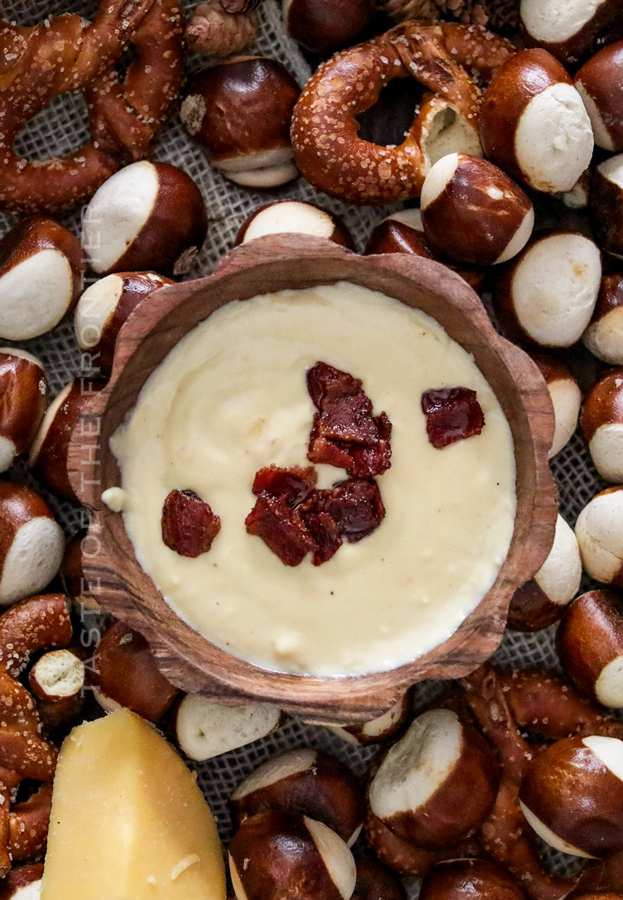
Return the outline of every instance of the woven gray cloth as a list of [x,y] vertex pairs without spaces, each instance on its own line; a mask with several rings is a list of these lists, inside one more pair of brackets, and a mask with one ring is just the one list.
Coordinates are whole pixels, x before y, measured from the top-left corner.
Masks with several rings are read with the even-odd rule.
[[[156,158],[182,167],[201,187],[211,224],[208,238],[193,277],[209,274],[232,245],[239,226],[254,208],[271,200],[289,198],[314,201],[344,217],[361,250],[374,225],[389,211],[348,206],[319,193],[303,180],[277,192],[252,192],[236,186],[210,168],[201,152],[191,143],[176,116],[160,136],[155,151]],[[345,743],[326,729],[306,726],[292,719],[276,734],[252,745],[195,767],[201,787],[209,801],[225,839],[232,833],[227,800],[240,780],[276,752],[300,746],[313,746],[334,753],[361,774],[373,751],[359,749]],[[81,145],[88,137],[88,122],[81,94],[60,97],[30,123],[19,138],[18,150],[30,159],[61,155]],[[559,487],[562,514],[572,526],[582,507],[601,487],[582,439],[577,435],[551,464]],[[80,357],[74,338],[72,321],[68,319],[46,336],[23,345],[43,360],[54,394],[79,371]],[[261,28],[255,52],[281,60],[302,85],[309,76],[309,66],[295,44],[286,35],[276,0],[266,0],[260,11]],[[507,633],[496,658],[506,664],[556,666],[551,630],[534,636]],[[97,4],[83,0],[0,0],[0,17],[28,26],[48,15],[69,11],[91,16]],[[82,522],[79,509],[51,500],[69,534]],[[78,234],[81,213],[77,211],[65,220]],[[438,686],[421,685],[421,698],[431,697]],[[0,215],[0,235],[13,223],[10,217]],[[559,857],[555,866],[564,872],[568,867],[568,860]],[[192,59],[191,70],[199,69],[206,60]],[[21,467],[17,477],[29,478]]]

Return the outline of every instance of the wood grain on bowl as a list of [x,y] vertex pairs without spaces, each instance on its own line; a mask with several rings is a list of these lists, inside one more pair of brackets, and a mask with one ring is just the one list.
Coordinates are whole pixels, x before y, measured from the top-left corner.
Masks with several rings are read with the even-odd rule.
[[[68,463],[70,480],[77,495],[92,514],[91,530],[100,552],[84,562],[85,577],[97,586],[100,605],[148,638],[163,673],[183,690],[233,703],[258,698],[314,722],[348,724],[372,719],[393,705],[409,685],[423,679],[459,678],[474,670],[497,649],[503,634],[509,603],[515,589],[536,574],[547,556],[553,540],[557,508],[554,485],[547,462],[554,427],[552,407],[545,383],[530,357],[495,332],[478,297],[460,277],[438,263],[426,259],[393,255],[360,257],[326,240],[296,235],[278,235],[259,239],[235,249],[211,277],[163,288],[150,296],[149,304],[132,314],[120,332],[110,382],[90,403],[73,434]],[[512,545],[495,583],[479,605],[447,641],[418,659],[391,671],[355,677],[325,679],[267,671],[234,657],[213,645],[176,616],[138,564],[121,516],[107,509],[101,501],[102,490],[118,485],[120,477],[115,457],[109,449],[110,438],[135,403],[143,384],[177,342],[200,322],[228,302],[286,289],[305,288],[346,280],[388,295],[435,318],[454,340],[470,352],[497,395],[512,430],[517,464],[517,512]]]

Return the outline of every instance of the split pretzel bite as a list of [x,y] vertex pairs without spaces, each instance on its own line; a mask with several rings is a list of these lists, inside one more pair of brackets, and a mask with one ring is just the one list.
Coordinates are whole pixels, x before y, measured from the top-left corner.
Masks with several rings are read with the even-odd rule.
[[[426,26],[416,22],[407,22],[370,41],[348,49],[322,64],[305,86],[293,112],[291,135],[297,165],[303,175],[316,187],[345,201],[362,204],[382,204],[419,196],[426,173],[439,158],[457,149],[471,156],[482,156],[478,128],[481,93],[472,76],[487,84],[497,70],[516,51],[512,44],[480,27],[449,24]],[[359,139],[357,115],[373,106],[385,85],[392,80],[411,76],[422,82],[428,91],[404,142],[397,147],[384,147]]]
[[[152,142],[168,116],[183,79],[182,13],[177,0],[102,0],[92,23],[73,13],[51,17],[31,27],[21,27],[0,21],[0,208],[16,213],[61,212],[72,208],[91,197],[97,188],[123,164],[147,156]],[[13,149],[14,140],[22,128],[58,95],[83,89],[88,104],[92,135],[90,141],[67,157],[33,162],[22,159]],[[136,56],[121,84],[115,66],[121,52],[131,44]]]
[[508,869],[518,880],[531,900],[559,900],[595,890],[623,891],[623,866],[614,858],[589,862],[579,875],[557,876],[550,873],[540,859],[534,834],[521,811],[518,799],[520,786],[531,760],[543,750],[543,745],[527,740],[519,729],[528,729],[549,741],[558,741],[573,735],[582,736],[596,735],[619,738],[623,736],[623,724],[582,697],[570,686],[549,672],[533,669],[512,673],[499,672],[488,664],[461,681],[466,702],[482,731],[496,749],[504,772],[498,796],[491,814],[482,827],[479,839],[485,852]]
[[[64,647],[72,640],[72,627],[65,597],[59,593],[33,597],[10,608],[0,619],[0,877],[6,876],[14,862],[28,860],[42,855],[46,842],[52,792],[51,788],[58,752],[57,748],[41,735],[41,724],[35,701],[29,692],[18,679],[33,653],[46,649]],[[14,799],[18,785],[24,778],[44,782],[28,800],[15,804]]]

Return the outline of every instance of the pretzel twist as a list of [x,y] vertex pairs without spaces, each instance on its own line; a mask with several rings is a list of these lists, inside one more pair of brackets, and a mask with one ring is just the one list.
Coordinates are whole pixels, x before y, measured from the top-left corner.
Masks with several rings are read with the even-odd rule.
[[[304,176],[314,185],[331,195],[350,202],[376,204],[402,200],[419,195],[426,173],[435,160],[435,139],[440,129],[455,124],[454,148],[445,143],[445,153],[455,149],[482,155],[477,131],[482,93],[472,77],[488,83],[497,69],[516,51],[513,45],[480,27],[449,24],[428,26],[410,21],[366,43],[347,49],[321,65],[305,87],[295,108],[292,121],[292,139],[297,165]],[[429,90],[403,143],[394,147],[383,147],[358,138],[357,115],[374,105],[385,85],[393,78],[415,77]]]
[[[0,207],[18,213],[63,212],[90,198],[99,185],[127,161],[143,158],[168,115],[183,78],[182,16],[178,0],[102,0],[92,23],[70,13],[51,18],[27,29],[0,22]],[[34,162],[25,161],[12,148],[19,131],[57,95],[84,89],[91,121],[92,139],[67,157]],[[120,54],[131,43],[137,53],[122,85],[114,67]]]

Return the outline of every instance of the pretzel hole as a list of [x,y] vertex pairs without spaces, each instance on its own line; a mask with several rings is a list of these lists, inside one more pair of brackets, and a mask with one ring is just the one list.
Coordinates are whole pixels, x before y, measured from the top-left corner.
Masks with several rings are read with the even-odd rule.
[[427,170],[431,168],[438,160],[451,153],[460,152],[471,156],[482,157],[482,150],[477,133],[467,120],[454,109],[450,107],[445,107],[432,112],[425,126],[422,146]]
[[27,801],[41,788],[41,783],[29,779],[25,779],[19,783],[19,784],[15,790],[12,805],[19,804]]
[[129,68],[139,59],[138,54],[134,45],[128,45],[122,52],[116,62],[114,67],[118,75],[121,82],[123,82],[127,75]]
[[25,159],[32,161],[67,156],[82,146],[89,140],[90,128],[87,107],[81,91],[56,96],[46,108],[30,120],[18,134],[15,143],[15,152]]
[[384,86],[377,101],[370,108],[356,116],[359,126],[359,135],[361,139],[380,146],[390,146],[402,144],[413,123],[414,118],[421,103],[424,92],[423,87],[413,79],[395,79]]

